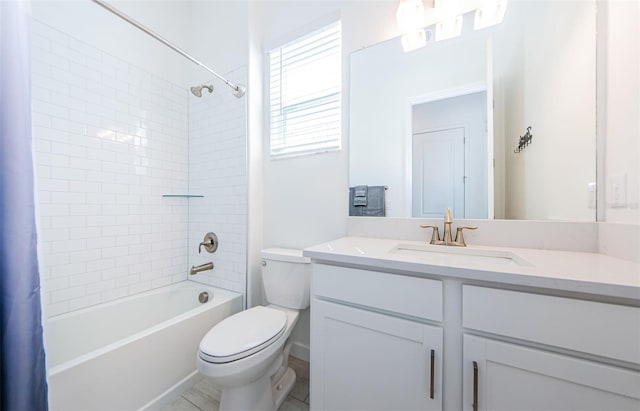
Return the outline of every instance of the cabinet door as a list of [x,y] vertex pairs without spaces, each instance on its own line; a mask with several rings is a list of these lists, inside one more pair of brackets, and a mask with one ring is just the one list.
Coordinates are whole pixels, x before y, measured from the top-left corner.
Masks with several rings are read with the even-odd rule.
[[[640,410],[640,373],[599,363],[521,346],[464,334],[463,386],[464,411],[479,410],[486,411],[501,410],[516,411],[520,410],[545,411],[561,410],[566,411]],[[474,397],[477,398],[477,408],[474,408]]]
[[406,320],[325,301],[313,299],[311,313],[311,409],[319,410],[440,410],[442,403],[442,329]]

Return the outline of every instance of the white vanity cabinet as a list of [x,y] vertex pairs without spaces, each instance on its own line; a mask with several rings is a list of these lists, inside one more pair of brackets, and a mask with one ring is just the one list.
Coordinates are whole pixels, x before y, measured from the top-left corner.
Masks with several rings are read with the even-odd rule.
[[[465,331],[463,338],[463,409],[468,411],[519,410],[640,410],[640,374],[637,370],[640,363],[640,308],[560,297],[465,285],[463,289],[463,324]],[[625,369],[612,363],[629,365]]]
[[587,411],[623,411],[640,410],[640,373],[574,357],[531,348],[522,345],[506,343],[486,338],[465,334],[463,339],[464,351],[464,391],[463,411],[496,411],[500,410],[517,411],[521,410],[538,411],[568,410]]
[[[507,249],[480,246],[465,248],[431,246],[418,242],[358,237],[347,237],[304,250],[313,263],[311,311],[311,410],[383,410],[512,411],[617,411],[640,410],[640,264],[596,254],[530,249]],[[431,367],[431,351],[435,361]]]
[[442,320],[442,285],[440,281],[318,264],[314,264],[312,283],[311,336],[311,406],[313,410],[442,410],[442,377],[443,333],[441,327],[424,323],[428,321],[438,322]]

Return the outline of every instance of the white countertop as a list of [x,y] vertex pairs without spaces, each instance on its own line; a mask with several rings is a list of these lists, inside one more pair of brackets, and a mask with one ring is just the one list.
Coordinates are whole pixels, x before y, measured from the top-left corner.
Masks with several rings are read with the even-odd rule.
[[[450,277],[478,281],[497,282],[511,285],[542,288],[637,300],[640,303],[640,264],[600,254],[590,253],[517,248],[494,247],[469,245],[465,248],[427,245],[423,242],[357,237],[345,237],[304,249],[304,255],[316,261],[341,265],[345,264],[380,270],[407,272],[442,277]],[[453,248],[458,250],[443,250],[462,253],[471,252],[505,252],[510,253],[526,261],[526,265],[504,264],[482,261],[457,260],[449,254],[446,263],[438,263],[422,257],[417,253],[410,255],[401,254],[394,251],[399,244],[409,247],[416,246],[435,251]]]

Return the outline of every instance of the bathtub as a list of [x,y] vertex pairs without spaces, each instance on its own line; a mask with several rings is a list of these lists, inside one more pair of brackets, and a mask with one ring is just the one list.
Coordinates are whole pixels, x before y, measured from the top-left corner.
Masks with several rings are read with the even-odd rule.
[[[85,309],[57,316],[48,320],[45,326],[46,349],[49,391],[49,409],[54,410],[122,410],[157,409],[178,395],[181,388],[198,380],[195,362],[200,340],[213,325],[242,309],[242,294],[211,287],[188,281],[176,284]],[[197,299],[202,290],[209,293],[209,301],[202,305]]]

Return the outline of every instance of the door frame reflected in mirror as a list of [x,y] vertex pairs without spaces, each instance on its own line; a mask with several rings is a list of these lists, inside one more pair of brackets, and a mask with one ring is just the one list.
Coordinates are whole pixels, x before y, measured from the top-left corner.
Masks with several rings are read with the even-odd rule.
[[[484,183],[486,187],[486,215],[482,217],[476,216],[463,218],[474,218],[493,219],[494,195],[494,187],[493,182],[494,174],[493,163],[493,112],[492,95],[487,85],[488,82],[472,82],[467,84],[409,97],[404,108],[405,125],[404,144],[404,150],[406,183],[405,190],[405,214],[416,218],[413,208],[414,189],[413,184],[413,154],[414,126],[413,111],[415,106],[427,103],[431,103],[478,93],[486,93],[485,111],[486,127],[486,179]],[[469,171],[467,161],[470,156],[469,149],[465,147],[465,177]],[[487,78],[491,77],[489,60],[487,66]],[[438,218],[444,217],[444,206]]]

